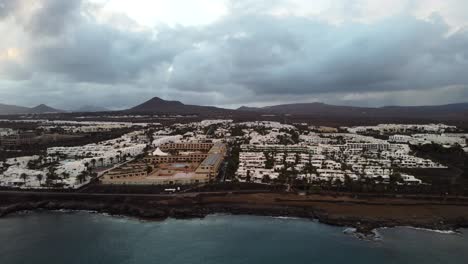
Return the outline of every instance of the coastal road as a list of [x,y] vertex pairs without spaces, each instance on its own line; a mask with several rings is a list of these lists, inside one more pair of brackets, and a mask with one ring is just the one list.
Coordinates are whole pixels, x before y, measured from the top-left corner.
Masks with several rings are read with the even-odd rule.
[[[248,200],[252,199],[256,202],[265,202],[265,199],[275,203],[284,204],[288,203],[305,206],[309,206],[316,203],[345,204],[350,205],[354,204],[367,205],[378,205],[382,206],[403,205],[409,206],[414,205],[423,205],[427,206],[434,205],[438,206],[443,205],[468,206],[468,197],[453,197],[453,199],[433,199],[436,197],[424,197],[427,199],[420,199],[423,197],[403,197],[397,198],[393,197],[367,198],[363,197],[359,198],[353,198],[346,195],[339,196],[321,195],[310,195],[306,196],[282,193],[278,193],[261,190],[218,191],[204,192],[185,192],[161,194],[143,194],[121,193],[89,193],[67,192],[39,191],[24,191],[0,190],[0,197],[19,197],[36,196],[41,198],[45,197],[54,198],[101,198],[117,197],[134,198],[153,198],[157,199],[178,198],[195,198],[202,194],[211,197],[215,197],[219,196],[222,199],[234,199],[244,196]],[[229,194],[234,194],[237,196],[225,196]],[[254,196],[247,196],[251,194]]]
[[94,193],[72,192],[68,192],[36,191],[10,191],[4,190],[0,192],[0,196],[26,196],[30,195],[53,196],[64,197],[68,196],[85,197],[151,197],[156,198],[179,197],[195,197],[201,194],[219,195],[223,194],[234,193],[239,194],[260,193],[264,193],[269,192],[264,190],[252,190],[227,191],[200,192],[177,193],[157,194],[145,194],[123,193]]

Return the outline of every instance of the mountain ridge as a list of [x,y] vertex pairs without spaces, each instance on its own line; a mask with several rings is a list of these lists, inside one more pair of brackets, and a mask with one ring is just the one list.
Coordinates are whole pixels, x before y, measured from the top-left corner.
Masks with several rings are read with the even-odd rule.
[[57,113],[62,113],[66,112],[66,111],[54,108],[44,104],[41,104],[31,108],[30,109],[29,113],[36,114]]
[[228,113],[236,110],[233,110],[211,106],[206,106],[185,104],[179,101],[171,101],[162,99],[158,97],[154,97],[136,106],[126,110],[123,112],[138,113],[159,113],[182,114],[209,114]]
[[4,104],[0,104],[0,115],[8,115],[29,114],[36,114],[57,113],[65,113],[66,111],[54,108],[44,104],[40,104],[36,106],[29,108],[31,107],[25,107],[21,106]]
[[[242,106],[236,109],[229,109],[212,106],[193,105],[173,100],[165,100],[158,97],[154,97],[144,102],[126,110],[116,111],[117,112],[134,114],[141,113],[195,115],[209,116],[220,115],[224,116],[237,115],[241,115],[248,116],[254,114],[267,114],[304,116],[322,118],[330,117],[351,118],[403,118],[443,120],[452,119],[466,119],[468,116],[468,102],[439,105],[407,106],[362,107],[356,106],[333,105],[320,102],[306,103],[295,103],[274,105],[262,107],[254,107]],[[31,108],[4,104],[0,104],[0,115],[31,114],[58,113],[66,113],[66,111],[53,108],[44,104],[39,105]],[[83,110],[103,109],[97,106],[83,106],[79,112],[97,112],[95,111],[85,111]]]
[[279,114],[302,115],[329,115],[334,116],[338,115],[342,116],[359,117],[369,116],[376,117],[405,117],[409,116],[414,117],[434,117],[442,115],[450,115],[466,113],[468,114],[468,103],[458,103],[441,105],[405,106],[394,106],[372,107],[344,106],[313,102],[315,103],[308,103],[284,104],[261,107],[249,107],[243,106],[237,109],[240,111],[253,111],[259,113]]
[[84,105],[82,106],[71,111],[71,112],[78,113],[83,113],[100,112],[110,112],[111,110],[104,107],[97,106],[93,105]]
[[4,115],[19,114],[25,114],[31,109],[29,108],[15,105],[3,104],[0,103],[0,115]]

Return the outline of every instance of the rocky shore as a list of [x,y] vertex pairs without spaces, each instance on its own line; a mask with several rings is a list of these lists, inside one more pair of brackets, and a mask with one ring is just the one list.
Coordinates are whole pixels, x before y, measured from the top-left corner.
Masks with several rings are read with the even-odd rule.
[[[438,230],[453,230],[468,227],[468,204],[444,204],[440,203],[428,204],[423,201],[412,203],[405,201],[399,201],[401,205],[384,201],[373,200],[371,205],[366,201],[323,197],[313,200],[289,195],[273,194],[260,194],[238,195],[227,194],[219,195],[170,196],[164,197],[156,196],[152,197],[110,196],[85,196],[75,197],[74,195],[56,196],[39,194],[26,196],[8,195],[3,195],[0,204],[0,218],[16,212],[30,210],[82,210],[154,220],[163,220],[167,218],[187,219],[192,218],[202,218],[210,214],[218,213],[269,216],[299,217],[318,221],[322,223],[338,226],[353,227],[360,233],[369,234],[376,228],[383,227],[410,226]],[[429,209],[430,214],[426,214]]]

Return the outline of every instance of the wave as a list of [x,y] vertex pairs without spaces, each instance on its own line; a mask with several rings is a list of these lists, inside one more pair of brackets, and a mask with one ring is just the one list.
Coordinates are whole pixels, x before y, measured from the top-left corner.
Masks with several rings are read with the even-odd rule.
[[276,216],[272,218],[276,219],[289,220],[296,220],[301,218],[296,217],[280,216]]
[[459,234],[460,232],[453,230],[441,230],[425,228],[422,228],[407,226],[404,227],[407,228],[417,230],[425,231],[429,232],[433,232],[441,234]]

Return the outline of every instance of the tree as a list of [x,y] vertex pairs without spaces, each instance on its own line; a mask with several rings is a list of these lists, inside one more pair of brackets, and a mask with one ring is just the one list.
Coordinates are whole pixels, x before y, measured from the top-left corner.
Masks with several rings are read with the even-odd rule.
[[344,180],[344,186],[345,186],[347,190],[351,190],[352,188],[352,180],[350,176],[346,174]]
[[149,174],[153,171],[153,168],[151,166],[147,165],[146,168],[146,173]]
[[272,169],[274,166],[274,156],[269,154],[270,153],[265,152],[264,154],[266,159],[265,164],[265,168],[268,169]]
[[291,134],[291,140],[292,140],[294,144],[298,144],[299,142],[299,135],[296,131],[292,131]]
[[297,153],[295,155],[295,164],[297,165],[300,161],[300,155],[301,154]]
[[25,173],[22,173],[20,176],[21,180],[22,178],[25,184],[26,184],[26,180],[27,180],[29,176]]
[[58,176],[56,172],[56,168],[54,166],[50,166],[46,175],[46,183],[49,184],[56,183],[56,181],[58,178]]
[[38,161],[39,164],[43,164],[44,162],[45,157],[42,155],[40,155],[37,161]]
[[94,159],[91,159],[91,162],[94,168],[96,165],[96,159],[92,158]]
[[85,171],[83,171],[76,177],[78,178],[76,178],[79,184],[81,184],[86,181],[88,175],[87,174]]
[[34,160],[30,160],[29,162],[28,160],[27,167],[27,168],[32,170],[36,168],[37,164],[37,159],[36,161]]
[[39,182],[41,186],[42,184],[43,175],[41,174],[37,174],[36,177],[36,178]]
[[62,172],[62,175],[63,179],[67,179],[70,175],[70,174],[66,172]]
[[338,178],[336,178],[334,183],[335,183],[336,186],[338,191],[340,191],[341,187],[343,184],[343,182]]
[[311,162],[307,163],[306,163],[304,167],[304,171],[305,171],[310,174],[315,173],[316,173],[316,169],[312,164]]
[[250,170],[247,170],[246,181],[249,182],[251,181]]
[[376,177],[376,181],[380,183],[382,183],[384,180],[384,178],[380,175]]
[[399,182],[403,182],[403,177],[402,179],[401,173],[397,172],[395,172],[390,175],[390,182],[391,184],[395,184]]
[[231,136],[243,136],[244,134],[243,130],[241,129],[244,129],[240,126],[235,126],[231,128]]

